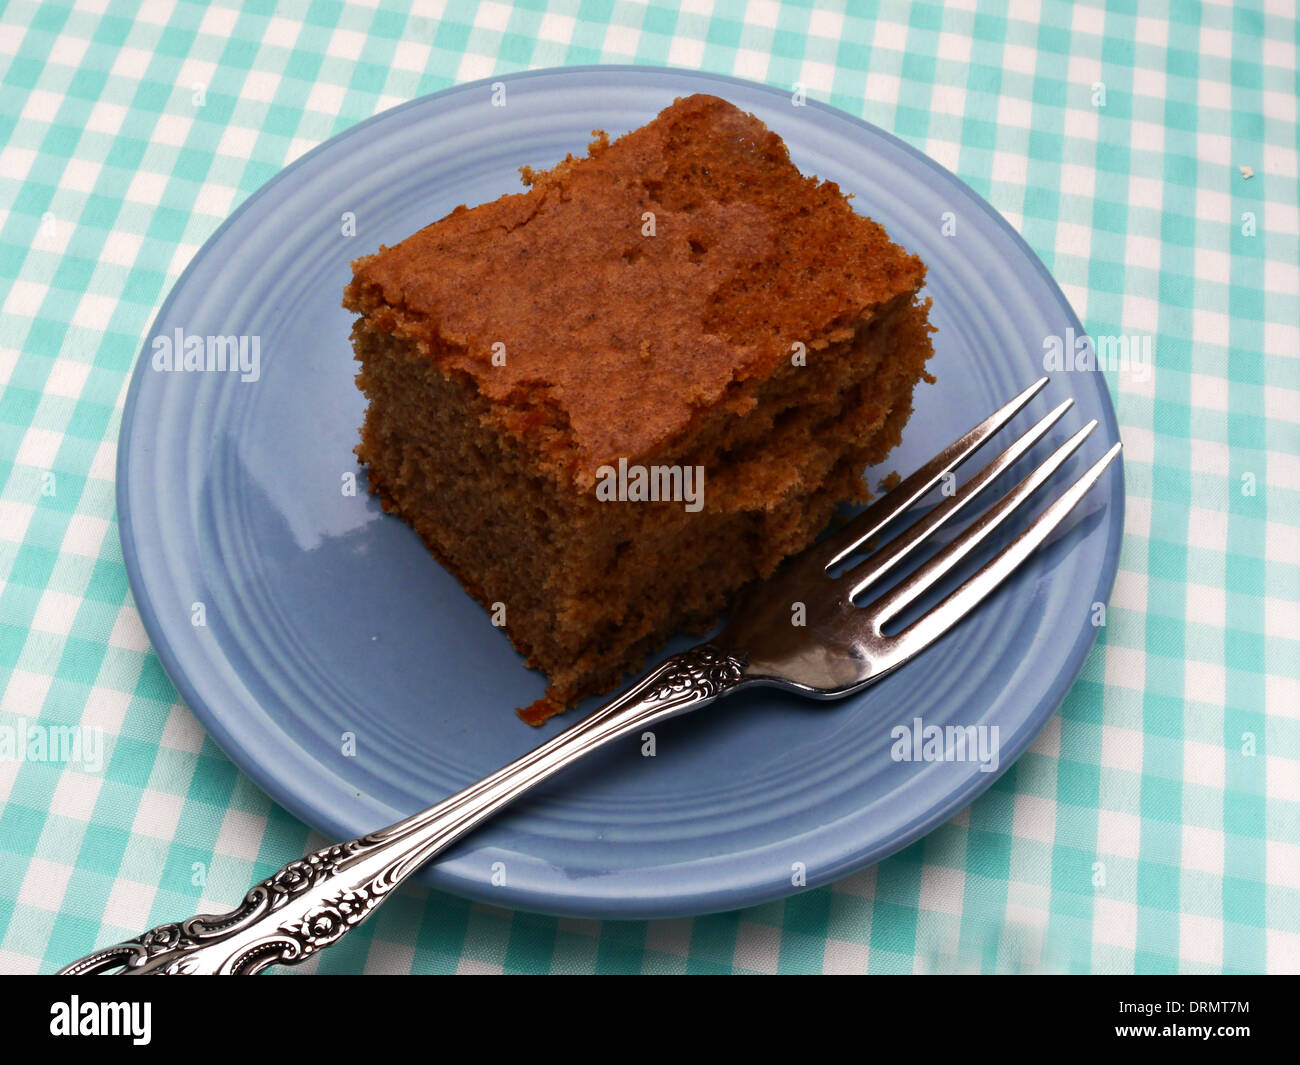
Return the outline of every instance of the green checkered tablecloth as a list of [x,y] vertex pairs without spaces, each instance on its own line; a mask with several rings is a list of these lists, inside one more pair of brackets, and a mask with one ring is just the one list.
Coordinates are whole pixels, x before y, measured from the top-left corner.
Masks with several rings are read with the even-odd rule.
[[[158,922],[233,904],[250,884],[321,841],[264,796],[225,759],[178,698],[147,641],[127,585],[114,510],[114,451],[129,372],[157,308],[197,248],[237,204],[305,150],[378,111],[459,82],[523,68],[626,61],[700,68],[793,88],[891,130],[959,174],[1007,216],[1050,267],[1092,334],[1154,336],[1154,375],[1109,374],[1126,448],[1127,524],[1119,575],[1100,641],[1060,712],[1012,771],[952,822],[875,868],[784,902],[700,919],[641,923],[560,921],[406,889],[342,944],[299,971],[1184,971],[1300,971],[1300,214],[1297,207],[1297,26],[1293,4],[1015,2],[822,4],[600,1],[429,3],[407,13],[377,2],[250,3],[242,8],[174,0],[9,1],[0,13],[0,932],[0,972],[38,972]],[[81,726],[84,750],[35,749],[61,725]]]

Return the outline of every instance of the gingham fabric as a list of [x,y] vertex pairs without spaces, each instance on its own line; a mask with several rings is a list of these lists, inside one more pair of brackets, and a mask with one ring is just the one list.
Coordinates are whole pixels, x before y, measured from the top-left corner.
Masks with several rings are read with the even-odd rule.
[[[1118,579],[1099,642],[1060,712],[1014,769],[952,822],[876,868],[778,904],[692,920],[643,923],[560,921],[405,888],[369,923],[299,972],[1250,971],[1300,971],[1300,218],[1297,209],[1297,27],[1292,3],[1141,3],[889,3],[879,7],[730,2],[430,3],[407,15],[385,5],[318,2],[234,7],[167,0],[10,1],[0,14],[0,948],[0,972],[51,971],[78,954],[170,919],[233,905],[251,883],[322,841],[270,801],[226,760],[183,705],[150,649],[126,583],[114,506],[114,453],[128,375],[159,304],[197,248],[237,204],[308,148],[380,110],[465,80],[527,68],[599,62],[666,64],[739,75],[807,94],[891,130],[963,177],[1002,212],[1047,262],[1092,334],[1154,336],[1154,375],[1108,374],[1126,447],[1127,525]],[[103,736],[103,750],[31,752],[20,741],[63,724]]]

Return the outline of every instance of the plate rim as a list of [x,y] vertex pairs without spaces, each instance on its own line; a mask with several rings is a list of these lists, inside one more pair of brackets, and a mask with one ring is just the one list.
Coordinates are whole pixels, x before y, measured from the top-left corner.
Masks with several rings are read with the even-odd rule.
[[[324,823],[313,809],[227,728],[224,718],[199,694],[147,593],[129,495],[132,433],[147,367],[150,338],[215,243],[274,186],[341,140],[402,112],[494,84],[569,76],[661,73],[788,98],[789,92],[770,84],[724,74],[660,64],[578,64],[509,72],[456,84],[404,102],[363,119],[307,150],[256,189],[210,233],[170,288],[143,337],[124,401],[115,466],[115,499],[123,561],[133,599],[151,647],[184,702],[224,754],[272,800],[312,829]],[[797,889],[779,880],[667,896],[555,894],[538,895],[528,888],[491,887],[463,878],[434,878],[429,865],[416,875],[421,882],[460,897],[557,917],[644,920],[705,915],[763,904],[816,889],[868,867],[906,848],[966,807],[1003,776],[1044,729],[1078,679],[1101,629],[1082,622],[1063,669],[1053,678],[1038,708],[1011,746],[1003,748],[998,772],[978,774],[891,836],[808,874],[807,885]],[[832,105],[808,97],[804,105],[884,139],[949,182],[955,182],[1010,240],[1059,300],[1068,324],[1080,335],[1086,332],[1073,306],[1040,257],[1002,213],[958,175],[890,131]],[[1108,539],[1098,586],[1102,602],[1109,603],[1120,564],[1126,499],[1123,452],[1113,464],[1116,492],[1108,501]],[[1102,408],[1102,428],[1111,440],[1121,439],[1115,402],[1104,374],[1094,373]]]

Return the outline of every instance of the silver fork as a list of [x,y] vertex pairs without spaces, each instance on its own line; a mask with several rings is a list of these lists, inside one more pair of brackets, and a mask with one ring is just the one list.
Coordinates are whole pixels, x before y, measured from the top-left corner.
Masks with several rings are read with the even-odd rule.
[[[326,847],[289,864],[250,890],[237,910],[159,926],[134,939],[94,952],[62,969],[61,974],[255,974],[272,964],[298,964],[335,942],[370,915],[398,885],[445,848],[544,779],[613,739],[752,685],[775,686],[820,699],[836,699],[858,691],[929,646],[1001,584],[1060,524],[1121,450],[1117,442],[988,563],[917,620],[890,636],[882,630],[988,539],[1079,447],[1098,423],[1091,420],[950,543],[905,578],[859,607],[854,601],[921,545],[1040,440],[1072,405],[1064,401],[935,508],[857,564],[831,574],[976,451],[1032,399],[1048,381],[1042,378],[933,458],[837,532],[791,560],[738,604],[727,627],[710,641],[666,659],[627,691],[506,767],[420,813],[359,839]],[[792,624],[795,603],[804,604],[805,625]]]

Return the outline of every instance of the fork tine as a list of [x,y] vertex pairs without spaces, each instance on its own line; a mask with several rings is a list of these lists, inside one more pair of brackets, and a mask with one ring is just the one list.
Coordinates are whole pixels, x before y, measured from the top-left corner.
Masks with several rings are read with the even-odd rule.
[[991,535],[1022,503],[1058,469],[1083,442],[1098,423],[1094,418],[1071,437],[1006,495],[986,511],[973,526],[899,584],[885,592],[866,607],[872,623],[878,631],[882,625],[913,602]]
[[1006,579],[1039,547],[1081,500],[1121,450],[1122,444],[1117,442],[1040,515],[1033,523],[995,557],[936,606],[896,636],[900,661],[925,648],[971,611]]
[[945,499],[925,516],[917,520],[882,547],[844,574],[841,579],[851,582],[850,598],[859,594],[886,573],[954,516],[983,490],[991,481],[1016,462],[1033,447],[1073,404],[1073,399],[1067,399],[1033,426],[1010,446],[965,483],[957,493]]
[[834,552],[823,564],[829,569],[851,555],[890,521],[907,509],[933,487],[946,474],[960,465],[1027,404],[1049,381],[1045,375],[951,444],[894,488],[868,507],[843,529],[821,545],[821,550]]

